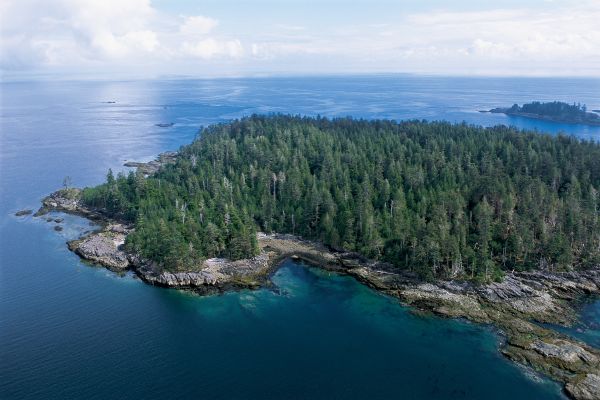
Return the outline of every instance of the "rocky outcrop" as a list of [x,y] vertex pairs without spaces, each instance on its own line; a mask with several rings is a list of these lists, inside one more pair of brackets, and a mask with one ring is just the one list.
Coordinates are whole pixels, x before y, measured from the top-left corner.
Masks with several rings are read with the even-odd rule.
[[146,176],[153,174],[159,170],[161,166],[168,164],[172,164],[176,162],[177,152],[165,152],[160,154],[156,159],[148,162],[141,162],[129,161],[123,164],[125,165],[123,166],[137,168],[137,170]]
[[[51,211],[57,211],[80,216],[97,221],[104,222],[108,220],[102,215],[101,210],[97,210],[84,206],[81,201],[82,190],[77,188],[69,188],[56,191],[46,197],[42,201],[42,205],[38,211],[34,214],[34,217],[39,217],[45,215]],[[48,218],[47,221],[51,222],[55,220],[55,218]]]
[[584,400],[594,400],[600,398],[600,371],[596,374],[586,374],[568,383],[565,388],[566,391],[572,398]]
[[147,283],[159,286],[183,289],[189,289],[203,294],[223,291],[228,289],[241,288],[256,288],[265,283],[272,264],[270,254],[262,253],[253,259],[233,261],[219,258],[206,259],[194,272],[176,272],[166,271],[155,264],[150,262],[144,262],[138,259],[132,260],[136,273]]
[[580,346],[571,342],[559,339],[545,342],[540,340],[536,340],[532,342],[530,347],[532,349],[545,357],[551,357],[568,364],[573,364],[578,362],[582,362],[594,365],[598,363],[599,361],[598,357]]
[[119,224],[114,225],[109,225],[102,231],[89,234],[81,239],[72,241],[68,243],[69,248],[84,259],[100,264],[112,270],[120,271],[129,268],[130,263],[127,255],[122,248],[125,242],[125,239],[129,229]]

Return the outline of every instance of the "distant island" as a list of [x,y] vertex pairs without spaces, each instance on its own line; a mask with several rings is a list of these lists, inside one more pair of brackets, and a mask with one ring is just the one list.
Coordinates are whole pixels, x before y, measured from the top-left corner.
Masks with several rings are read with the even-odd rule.
[[577,318],[575,301],[585,295],[600,294],[600,218],[600,145],[569,137],[540,135],[502,126],[488,128],[440,122],[333,119],[278,115],[250,117],[204,128],[194,142],[175,153],[164,154],[147,167],[142,163],[128,163],[139,168],[127,175],[108,172],[105,184],[82,189],[66,187],[46,197],[36,217],[55,210],[81,215],[98,221],[103,228],[68,243],[70,249],[82,257],[116,271],[131,269],[147,284],[190,290],[203,294],[268,285],[271,274],[283,258],[299,258],[325,269],[352,276],[375,289],[422,310],[497,326],[507,338],[500,351],[511,360],[531,367],[563,383],[567,394],[576,399],[595,398],[600,382],[600,350],[560,333],[547,324],[572,324]]
[[521,106],[515,103],[512,107],[506,108],[495,108],[488,111],[481,112],[500,113],[510,115],[544,120],[561,123],[582,124],[600,126],[600,117],[598,110],[588,111],[586,105],[576,104],[571,104],[556,101],[547,103],[537,102],[528,103]]

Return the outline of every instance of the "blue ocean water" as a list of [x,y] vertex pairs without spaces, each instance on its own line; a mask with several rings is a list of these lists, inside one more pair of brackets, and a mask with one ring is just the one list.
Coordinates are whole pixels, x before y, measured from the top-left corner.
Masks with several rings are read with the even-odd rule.
[[[67,174],[78,187],[102,182],[108,168],[122,172],[125,160],[148,160],[164,150],[174,150],[193,139],[201,126],[254,113],[283,113],[371,118],[447,120],[485,125],[508,124],[552,134],[562,131],[588,140],[600,140],[600,127],[565,125],[483,113],[477,110],[536,100],[557,100],[586,103],[590,109],[600,109],[600,79],[517,79],[417,77],[387,76],[80,82],[16,82],[0,84],[0,399],[130,398],[352,398],[469,399],[488,398],[541,399],[562,398],[557,384],[534,376],[502,358],[497,351],[499,337],[488,328],[457,321],[415,316],[393,299],[378,294],[348,278],[337,276],[287,261],[273,278],[279,290],[244,291],[206,298],[145,285],[130,275],[120,276],[83,263],[65,247],[65,241],[93,228],[82,218],[65,216],[64,231],[54,232],[54,222],[12,215],[20,208],[38,208],[41,197],[59,187]],[[597,338],[598,324],[590,323],[578,333],[583,340]],[[173,127],[161,128],[154,124],[173,122]],[[600,303],[591,303],[589,310],[599,310]],[[585,314],[593,322],[598,311]]]

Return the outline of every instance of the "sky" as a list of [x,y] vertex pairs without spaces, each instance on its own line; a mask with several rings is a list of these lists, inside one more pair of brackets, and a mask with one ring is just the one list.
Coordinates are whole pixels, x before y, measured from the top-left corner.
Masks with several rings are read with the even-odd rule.
[[178,76],[209,77],[330,74],[407,73],[443,75],[492,76],[600,76],[600,0],[478,0],[368,0],[90,0],[0,0],[0,78],[8,79],[27,77],[58,78],[143,78]]

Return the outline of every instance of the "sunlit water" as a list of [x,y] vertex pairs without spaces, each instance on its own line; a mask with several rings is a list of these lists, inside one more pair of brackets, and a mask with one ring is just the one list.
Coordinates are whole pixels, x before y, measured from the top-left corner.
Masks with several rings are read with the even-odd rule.
[[[427,78],[402,76],[373,77],[248,79],[114,82],[1,83],[0,150],[0,399],[44,398],[278,398],[537,399],[560,398],[559,386],[526,372],[498,355],[499,338],[492,329],[457,321],[415,316],[393,299],[378,294],[347,277],[339,277],[288,261],[274,276],[275,288],[205,297],[147,286],[129,274],[122,276],[83,263],[65,247],[65,241],[94,228],[81,218],[62,215],[64,231],[54,232],[55,222],[12,215],[17,209],[38,207],[40,198],[59,187],[67,174],[78,187],[101,183],[108,168],[120,171],[125,160],[149,160],[162,151],[175,149],[193,139],[200,126],[254,113],[284,112],[293,114],[401,119],[441,119],[487,125],[505,123],[555,134],[562,130],[586,139],[600,140],[600,128],[557,124],[476,112],[481,109],[535,100],[577,101],[600,110],[600,80]],[[585,308],[586,323],[570,333],[597,345],[599,306],[596,301]],[[175,126],[161,129],[154,124],[172,122]]]

